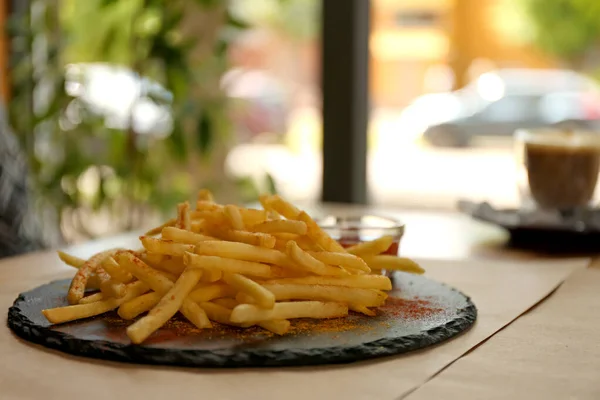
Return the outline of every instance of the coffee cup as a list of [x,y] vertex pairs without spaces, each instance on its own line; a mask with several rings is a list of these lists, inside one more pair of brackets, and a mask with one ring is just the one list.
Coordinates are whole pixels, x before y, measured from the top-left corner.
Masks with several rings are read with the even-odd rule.
[[541,130],[520,130],[516,132],[515,137],[519,175],[519,190],[524,207],[566,211],[591,206],[594,201],[594,196],[600,170],[600,134],[588,131],[545,129]]

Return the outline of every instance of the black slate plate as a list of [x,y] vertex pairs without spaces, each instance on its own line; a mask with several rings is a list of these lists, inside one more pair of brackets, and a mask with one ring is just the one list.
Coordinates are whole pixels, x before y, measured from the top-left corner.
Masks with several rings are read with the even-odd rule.
[[66,324],[51,326],[41,314],[42,309],[66,305],[67,280],[52,282],[20,295],[8,312],[8,325],[17,335],[26,340],[73,355],[132,363],[170,365],[190,367],[254,367],[311,365],[345,363],[403,353],[440,343],[468,329],[476,319],[477,309],[470,299],[456,290],[421,276],[398,273],[393,278],[395,288],[385,306],[380,309],[376,318],[353,314],[346,319],[293,321],[291,332],[284,336],[277,336],[256,328],[241,329],[219,326],[211,330],[199,330],[182,320],[174,320],[151,336],[143,346],[131,345],[125,334],[127,323],[120,320],[114,313]]

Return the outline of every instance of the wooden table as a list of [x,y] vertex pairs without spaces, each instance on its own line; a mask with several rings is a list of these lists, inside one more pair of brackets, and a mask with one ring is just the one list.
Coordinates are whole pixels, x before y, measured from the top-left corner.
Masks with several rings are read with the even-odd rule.
[[[593,297],[600,289],[600,269],[582,269],[586,260],[567,261],[563,265],[526,252],[509,251],[502,246],[507,237],[501,230],[472,221],[467,217],[452,213],[401,212],[394,214],[406,221],[407,229],[401,250],[404,255],[425,260],[424,265],[433,271],[436,278],[450,283],[464,290],[479,291],[474,298],[480,309],[480,324],[494,323],[495,328],[477,338],[477,344],[492,335],[549,293],[566,278],[569,291],[562,294],[562,288],[544,302],[462,358],[468,347],[456,352],[452,358],[444,357],[444,364],[435,368],[427,354],[416,354],[404,360],[391,359],[328,369],[310,370],[216,372],[155,368],[107,363],[70,357],[22,342],[11,334],[6,327],[0,328],[0,356],[6,362],[0,363],[0,399],[55,398],[76,397],[105,398],[104,389],[88,387],[99,382],[114,389],[108,393],[119,398],[134,398],[141,393],[147,398],[202,396],[207,398],[306,398],[312,388],[317,391],[314,399],[341,397],[350,398],[440,398],[445,393],[450,398],[490,398],[492,392],[499,399],[505,388],[514,398],[535,398],[536,389],[548,398],[557,398],[549,388],[567,378],[583,386],[578,389],[572,384],[555,393],[568,394],[570,389],[582,398],[600,398],[598,374],[600,370],[600,348],[597,343],[598,314],[575,313],[579,317],[566,319],[562,325],[555,323],[565,311],[560,305],[569,301],[581,310],[587,304],[595,304],[593,311],[598,311],[598,297]],[[56,278],[69,276],[71,269],[62,265],[52,251],[0,260],[0,318],[6,318],[6,309],[19,292]],[[555,347],[573,342],[577,351],[571,355],[567,350],[561,353],[562,363],[586,369],[587,373],[572,376],[572,371],[561,371],[552,353],[527,359],[528,368],[536,370],[535,386],[527,387],[527,379],[510,379],[508,365],[524,361],[527,350],[556,351]],[[125,235],[75,246],[69,250],[84,257],[114,245],[127,246],[136,242],[136,235]],[[502,321],[497,318],[511,301],[508,296],[528,296],[529,289],[541,289],[539,298],[531,298],[513,307],[515,315]],[[469,378],[464,372],[488,367],[480,372],[480,379],[490,386],[470,394]],[[453,342],[432,350],[430,354],[439,354],[473,338],[476,332],[471,332]],[[409,379],[418,365],[428,365],[428,375],[414,376],[415,381],[394,384],[394,379]],[[222,381],[227,386],[223,392],[203,396],[203,390]],[[494,357],[502,354],[503,362],[496,366],[485,362],[487,352]],[[553,331],[558,329],[568,330],[572,335],[586,334],[571,341]],[[518,341],[530,330],[539,336],[524,344]],[[542,371],[549,359],[556,364],[547,377]],[[334,210],[339,214],[348,208],[316,207],[322,212]],[[502,348],[510,344],[520,353],[502,353]],[[495,292],[496,300],[481,298],[487,292]],[[493,290],[501,281],[511,290]],[[535,326],[519,324],[533,317]],[[171,386],[156,386],[161,379],[166,379]],[[277,382],[295,389],[288,393],[285,387],[277,387]],[[260,380],[268,380],[272,376],[273,387]],[[436,376],[439,371],[456,359],[445,371]],[[487,286],[477,289],[477,279]],[[473,282],[468,276],[482,274]],[[336,391],[338,387],[349,389],[346,393]],[[530,371],[518,370],[521,378]],[[503,379],[496,379],[494,367]],[[236,387],[236,378],[245,382]],[[553,279],[545,279],[546,271]],[[580,295],[574,300],[572,292]],[[504,269],[512,271],[506,276]]]

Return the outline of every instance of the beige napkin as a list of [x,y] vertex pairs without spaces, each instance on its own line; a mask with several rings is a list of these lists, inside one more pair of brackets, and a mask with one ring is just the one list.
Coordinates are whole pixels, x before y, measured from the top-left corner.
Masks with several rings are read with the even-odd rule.
[[428,399],[549,399],[600,399],[600,268],[597,263],[594,268],[579,271],[574,274],[554,293],[545,301],[510,325],[474,351],[456,362],[446,370],[405,399],[411,400]]
[[[112,398],[121,399],[157,399],[194,398],[217,399],[367,399],[395,399],[422,384],[437,372],[507,324],[548,294],[573,271],[583,268],[588,262],[584,258],[556,262],[547,262],[423,261],[429,277],[443,281],[460,289],[471,296],[479,309],[479,320],[469,332],[435,348],[406,355],[341,366],[293,368],[228,370],[201,370],[120,364],[67,356],[22,342],[12,335],[6,327],[0,328],[0,391],[2,399],[54,399],[83,398],[87,400]],[[6,319],[6,311],[18,292],[52,279],[65,276],[66,269],[47,256],[39,255],[0,263],[0,318]]]

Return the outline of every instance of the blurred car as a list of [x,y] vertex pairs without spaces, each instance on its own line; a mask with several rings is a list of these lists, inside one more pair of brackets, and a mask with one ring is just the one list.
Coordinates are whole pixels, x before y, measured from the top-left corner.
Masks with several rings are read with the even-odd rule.
[[421,136],[433,146],[461,147],[469,145],[474,136],[511,136],[518,128],[535,128],[553,125],[594,129],[600,125],[600,88],[590,79],[571,70],[501,69],[483,74],[479,78],[462,89],[453,92],[426,94],[416,99],[404,109],[400,116],[401,129]]

